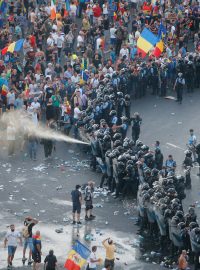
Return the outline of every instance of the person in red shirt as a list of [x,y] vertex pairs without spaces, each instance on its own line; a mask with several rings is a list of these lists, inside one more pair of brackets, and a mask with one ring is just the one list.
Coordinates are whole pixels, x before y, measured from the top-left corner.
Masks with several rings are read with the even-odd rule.
[[93,10],[94,22],[95,24],[100,16],[101,16],[102,12],[102,11],[98,3],[95,5],[94,4]]
[[32,48],[35,48],[36,46],[36,39],[34,35],[30,35],[29,37],[29,41]]

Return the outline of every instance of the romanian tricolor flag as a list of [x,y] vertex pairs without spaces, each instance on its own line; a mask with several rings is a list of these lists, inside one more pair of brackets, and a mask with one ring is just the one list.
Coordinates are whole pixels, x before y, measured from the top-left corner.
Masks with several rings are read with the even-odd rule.
[[158,40],[157,36],[152,33],[151,31],[146,28],[145,27],[137,41],[138,54],[141,54],[142,57],[145,57],[149,51],[154,47]]
[[2,86],[1,94],[2,96],[6,96],[8,92],[8,88],[4,83]]
[[21,39],[17,41],[12,43],[6,47],[2,49],[1,54],[4,55],[8,52],[9,52],[11,53],[20,51],[23,45],[24,41],[24,39]]
[[56,18],[56,9],[55,0],[51,0],[51,13],[50,18],[51,20],[55,20]]
[[145,1],[143,4],[142,8],[143,12],[145,15],[149,15],[150,14],[152,10],[152,6],[151,3]]
[[113,17],[114,21],[118,20],[117,19],[117,13],[115,11]]
[[157,43],[152,54],[156,57],[158,58],[162,53],[164,49],[164,44],[162,40],[160,39]]
[[90,254],[90,250],[80,242],[79,243],[78,239],[73,247],[73,248],[68,255],[68,257],[65,263],[64,267],[68,270],[79,270],[85,265]]

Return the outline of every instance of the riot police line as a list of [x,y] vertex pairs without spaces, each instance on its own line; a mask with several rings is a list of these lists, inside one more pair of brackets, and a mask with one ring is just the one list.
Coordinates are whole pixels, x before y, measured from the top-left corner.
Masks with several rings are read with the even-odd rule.
[[[182,204],[182,200],[186,197],[185,188],[191,188],[191,180],[190,175],[186,180],[184,176],[179,176],[172,172],[168,172],[163,165],[163,156],[158,146],[154,151],[150,151],[149,147],[138,140],[139,136],[138,129],[142,120],[138,113],[135,113],[133,117],[130,116],[130,97],[123,83],[118,89],[108,75],[100,84],[90,105],[86,110],[82,112],[78,122],[79,134],[82,139],[88,141],[91,147],[91,168],[94,170],[100,169],[102,173],[100,188],[106,184],[111,193],[115,198],[127,196],[129,193],[137,198],[138,211],[140,231],[141,235],[146,229],[151,238],[159,239],[159,248],[162,254],[169,255],[173,258],[177,256],[181,249],[186,249],[189,253],[191,261],[195,263],[195,270],[199,265],[200,243],[200,230],[197,220],[194,207],[190,207],[184,215]],[[191,153],[188,149],[183,165],[186,170],[188,166],[192,166]],[[129,125],[132,125],[132,140],[126,136]],[[197,147],[197,154],[200,154],[200,147]],[[135,122],[137,123],[134,129]]]

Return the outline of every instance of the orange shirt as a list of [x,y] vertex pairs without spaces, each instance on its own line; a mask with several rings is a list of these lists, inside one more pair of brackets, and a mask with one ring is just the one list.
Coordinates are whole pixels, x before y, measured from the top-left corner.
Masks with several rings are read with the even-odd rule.
[[186,269],[188,264],[186,259],[184,255],[181,254],[179,258],[178,263],[179,269]]

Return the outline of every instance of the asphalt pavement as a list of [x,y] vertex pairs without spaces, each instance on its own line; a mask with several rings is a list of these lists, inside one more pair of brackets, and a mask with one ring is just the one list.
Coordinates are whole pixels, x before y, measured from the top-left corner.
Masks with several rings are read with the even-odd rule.
[[[82,226],[78,228],[71,225],[71,191],[76,184],[83,184],[90,180],[94,180],[99,186],[101,174],[90,171],[88,164],[89,156],[85,153],[80,145],[58,142],[52,160],[44,161],[43,145],[38,145],[37,161],[31,161],[25,153],[18,150],[13,158],[8,158],[5,145],[3,145],[0,154],[0,203],[1,207],[0,218],[0,257],[0,269],[6,269],[7,250],[3,248],[3,240],[7,230],[6,226],[12,223],[16,224],[16,228],[21,231],[24,217],[30,215],[38,218],[40,222],[35,229],[41,230],[43,259],[49,249],[53,248],[58,258],[59,264],[59,269],[63,269],[63,264],[74,241],[78,239],[89,246],[98,245],[97,254],[103,259],[105,255],[101,243],[104,238],[112,237],[117,245],[116,262],[116,269],[143,269],[147,267],[151,269],[157,269],[161,266],[154,264],[147,264],[139,260],[140,255],[137,245],[138,235],[136,234],[137,228],[134,224],[137,213],[135,200],[127,200],[123,201],[115,200],[105,193],[97,194],[94,199],[96,220],[86,223],[84,219],[84,208],[82,212]],[[165,158],[168,154],[172,154],[178,165],[177,172],[182,173],[181,165],[183,160],[190,128],[194,129],[198,141],[200,141],[199,112],[200,91],[192,94],[185,94],[182,105],[176,103],[175,101],[149,95],[140,100],[133,100],[132,105],[132,113],[138,111],[143,119],[140,139],[146,144],[153,148],[154,142],[159,139]],[[198,168],[192,168],[192,190],[187,192],[187,196],[184,202],[184,208],[195,203],[198,216],[200,207],[199,177],[197,177]],[[22,247],[18,246],[13,266],[19,269],[23,269],[21,260],[22,256]],[[62,232],[56,233],[57,228]]]

